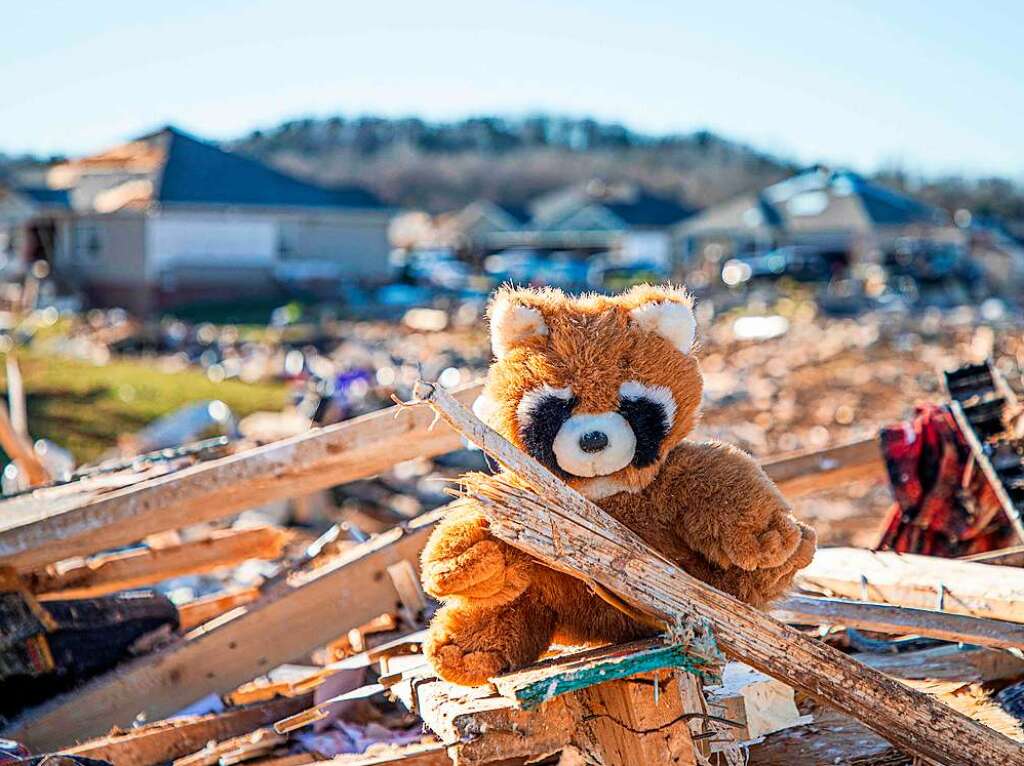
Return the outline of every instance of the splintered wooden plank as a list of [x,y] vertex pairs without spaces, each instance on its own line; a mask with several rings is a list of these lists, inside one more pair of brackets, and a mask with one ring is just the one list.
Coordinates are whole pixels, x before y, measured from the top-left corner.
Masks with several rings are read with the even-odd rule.
[[24,577],[31,590],[38,594],[59,593],[59,598],[87,598],[156,583],[172,578],[209,572],[222,567],[236,566],[250,559],[272,560],[281,556],[292,533],[269,525],[242,529],[216,530],[205,538],[162,548],[146,548],[102,555],[85,560],[75,560],[51,565],[42,570],[28,573]]
[[235,737],[299,711],[312,703],[312,694],[292,698],[274,700],[216,714],[159,721],[140,727],[117,732],[70,747],[60,752],[111,762],[117,766],[155,766],[197,751],[206,745],[209,741]]
[[796,575],[796,585],[805,590],[856,599],[1024,623],[1024,569],[991,565],[961,560],[847,548],[825,548],[817,552],[812,563]]
[[594,756],[596,761],[606,766],[635,766],[645,764],[665,764],[669,766],[696,766],[697,758],[680,691],[678,676],[673,673],[656,672],[584,687],[566,699],[576,722],[572,742],[580,750]]
[[[621,740],[615,726],[609,731],[578,731],[594,714],[595,706],[628,699],[631,713],[618,716],[638,732],[657,732],[661,742],[673,741],[685,752],[683,731],[673,728],[677,721],[684,721],[679,678],[695,678],[676,668],[690,664],[690,658],[680,664],[680,656],[659,638],[566,653],[493,679],[490,686],[464,687],[433,678],[428,667],[411,670],[391,689],[450,748],[460,764],[490,763],[501,753],[534,759],[589,736],[608,736],[613,744]],[[739,680],[734,663],[729,663],[723,675],[735,681],[729,688],[717,687],[712,694],[715,704],[727,710],[729,719],[735,714],[758,733],[796,725],[804,721],[794,709],[793,690],[746,667],[747,676]],[[618,690],[607,690],[609,684],[623,684]],[[588,694],[592,689],[603,689],[595,697]],[[657,758],[629,763],[660,762]]]
[[198,627],[235,609],[257,601],[260,597],[261,593],[258,587],[251,587],[213,594],[178,606],[179,622],[179,628],[180,632],[186,632]]
[[415,393],[454,428],[491,455],[530,487],[498,477],[466,477],[463,492],[478,501],[490,521],[490,532],[554,568],[610,590],[630,606],[675,626],[685,619],[709,622],[724,653],[796,688],[801,689],[851,715],[908,752],[951,766],[967,763],[997,763],[1024,766],[1024,750],[1018,744],[938,702],[777,621],[750,606],[698,580],[648,546],[636,534],[547,471],[540,463],[518,450],[437,385],[419,383]]
[[[461,437],[441,423],[432,429],[433,414],[421,408],[400,411],[392,407],[332,426],[194,466],[101,495],[87,494],[80,504],[68,498],[68,489],[40,490],[28,502],[0,503],[0,562],[23,571],[37,569],[58,560],[85,555],[135,542],[149,534],[230,516],[248,508],[377,474],[404,460],[442,454],[460,448]],[[457,399],[470,404],[479,392],[479,385],[470,385],[453,392]],[[51,491],[62,503],[54,508],[47,500]]]
[[762,462],[762,468],[786,496],[793,497],[824,489],[834,488],[849,483],[870,479],[886,480],[887,471],[877,438],[871,438],[819,451]]
[[413,673],[392,687],[392,691],[412,711],[421,717],[428,728],[440,739],[459,766],[480,766],[505,759],[525,758],[533,760],[559,751],[570,742],[575,726],[574,718],[567,705],[567,696],[556,697],[529,711],[517,707],[514,701],[499,695],[489,686],[462,687],[428,676]]
[[170,715],[210,693],[225,693],[281,664],[295,661],[313,649],[397,606],[399,597],[386,572],[389,565],[407,559],[415,563],[432,527],[444,512],[443,508],[415,520],[406,531],[394,528],[347,552],[333,562],[291,579],[255,603],[241,608],[239,616],[199,631],[155,652],[123,664],[108,673],[19,717],[2,730],[2,735],[23,742],[36,751],[47,752],[108,730],[112,725],[127,726],[140,714],[151,720]]
[[668,644],[659,639],[651,639],[552,658],[522,670],[496,677],[492,681],[496,689],[504,696],[513,700],[524,709],[530,710],[557,696],[606,682],[656,670],[675,668],[698,673],[703,663],[678,645]]
[[878,603],[802,596],[791,596],[773,604],[772,614],[776,619],[792,624],[815,625],[835,625],[896,635],[918,635],[953,642],[962,642],[991,647],[1024,649],[1024,624],[939,611]]

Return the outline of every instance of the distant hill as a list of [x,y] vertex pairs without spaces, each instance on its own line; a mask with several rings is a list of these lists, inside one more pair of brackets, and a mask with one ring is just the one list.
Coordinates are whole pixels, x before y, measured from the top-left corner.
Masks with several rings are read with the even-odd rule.
[[654,191],[693,205],[707,205],[752,187],[777,181],[794,171],[797,165],[705,131],[684,135],[648,136],[618,125],[589,119],[538,116],[520,119],[477,117],[450,123],[430,123],[416,118],[392,119],[372,117],[293,120],[230,143],[231,147],[258,157],[289,171],[325,183],[363,183],[392,204],[438,211],[456,208],[480,197],[517,207],[541,193],[572,183],[598,177],[610,181],[635,181]]

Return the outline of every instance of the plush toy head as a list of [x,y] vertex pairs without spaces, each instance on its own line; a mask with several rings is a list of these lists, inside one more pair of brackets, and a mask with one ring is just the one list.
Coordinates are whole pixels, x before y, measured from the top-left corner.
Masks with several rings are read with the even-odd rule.
[[702,377],[694,355],[695,327],[691,297],[681,288],[640,285],[618,296],[587,295],[574,299],[555,289],[536,290],[501,288],[489,306],[492,347],[496,359],[490,369],[485,390],[475,406],[476,413],[500,433],[586,495],[594,499],[625,491],[639,491],[653,479],[668,452],[693,429],[702,395]]

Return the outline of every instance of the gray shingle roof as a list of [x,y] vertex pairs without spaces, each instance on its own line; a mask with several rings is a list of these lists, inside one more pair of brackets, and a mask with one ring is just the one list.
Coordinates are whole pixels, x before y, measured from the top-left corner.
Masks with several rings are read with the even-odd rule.
[[266,206],[383,208],[383,204],[374,194],[360,187],[327,188],[297,179],[280,172],[256,160],[226,151],[172,127],[168,127],[146,139],[166,141],[166,155],[153,200],[160,203],[245,205]]

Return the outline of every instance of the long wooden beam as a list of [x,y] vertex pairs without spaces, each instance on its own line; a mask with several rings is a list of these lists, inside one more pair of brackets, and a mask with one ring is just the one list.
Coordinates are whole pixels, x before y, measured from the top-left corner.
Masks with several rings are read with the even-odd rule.
[[445,509],[439,509],[415,520],[406,531],[398,527],[371,539],[332,563],[293,578],[255,603],[239,609],[240,615],[231,620],[219,621],[209,630],[200,629],[162,649],[129,662],[67,694],[61,696],[11,722],[1,733],[38,751],[48,752],[109,730],[111,726],[127,727],[139,714],[150,720],[168,716],[210,693],[225,693],[278,665],[297,660],[315,648],[391,609],[400,601],[386,567],[404,560],[415,563],[430,531]]
[[101,555],[66,566],[52,565],[24,576],[24,580],[35,594],[59,593],[59,598],[87,598],[156,583],[175,577],[205,573],[222,567],[235,566],[249,559],[271,560],[280,557],[291,534],[285,530],[269,526],[214,531],[208,537],[162,548],[146,548]]
[[962,642],[990,647],[1024,649],[1024,624],[1002,620],[974,617],[935,610],[914,608],[888,604],[802,596],[791,596],[776,603],[771,614],[778,620],[792,624],[811,625],[838,625],[896,635],[914,634],[952,642]]
[[1024,766],[1024,750],[1018,744],[938,702],[777,621],[750,606],[698,580],[648,546],[638,536],[507,442],[439,387],[422,383],[416,388],[419,400],[430,404],[434,411],[532,487],[528,489],[498,477],[465,481],[465,492],[479,502],[490,519],[490,532],[557,569],[612,590],[632,606],[680,627],[683,620],[707,621],[726,654],[846,712],[908,752],[951,766],[967,763],[995,763]]
[[[433,415],[426,409],[402,411],[392,407],[353,420],[192,467],[99,496],[92,496],[80,505],[64,502],[56,514],[47,501],[47,489],[28,497],[0,504],[0,563],[22,571],[38,569],[53,561],[90,554],[138,541],[149,534],[233,515],[247,508],[372,476],[403,460],[446,453],[460,447],[461,437],[443,425],[432,429]],[[479,392],[479,385],[470,385],[453,392],[458,400],[470,404]]]
[[951,559],[849,548],[826,548],[818,551],[812,563],[796,575],[796,584],[807,591],[848,598],[1024,623],[1024,569]]
[[762,467],[787,497],[794,497],[863,480],[885,480],[888,475],[877,438],[869,438],[823,450],[784,458],[772,459],[762,463]]

